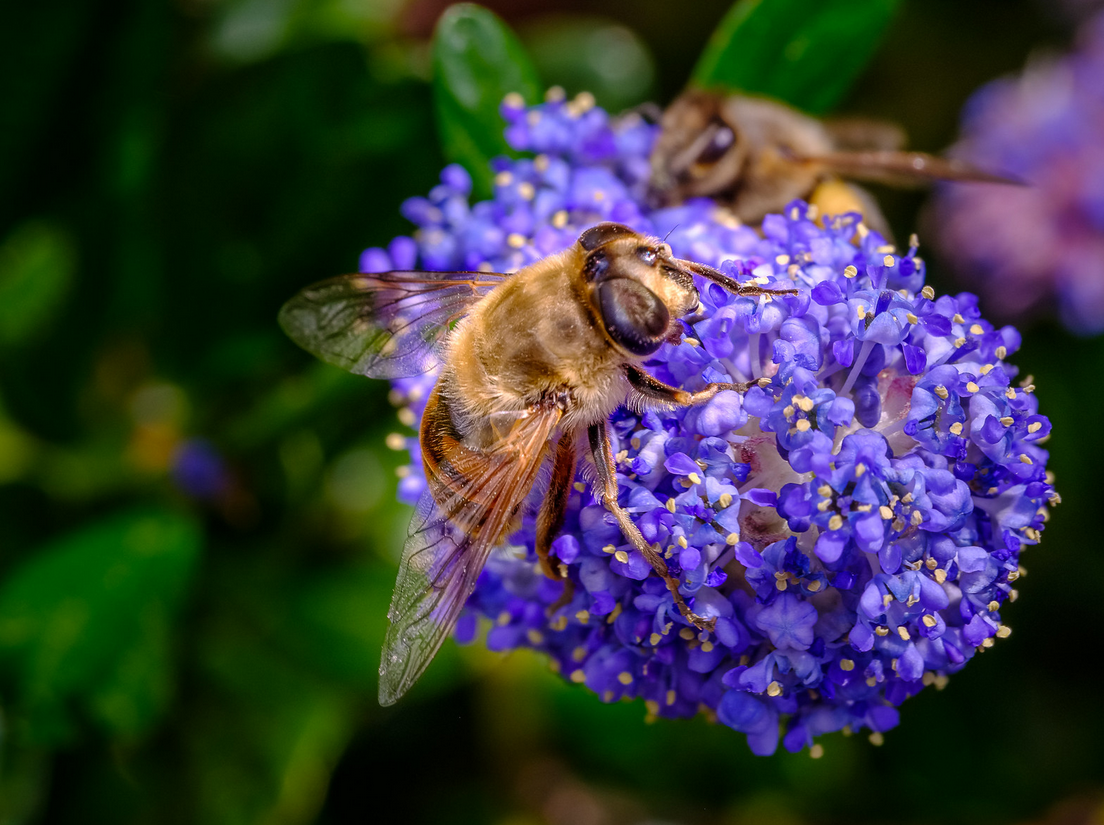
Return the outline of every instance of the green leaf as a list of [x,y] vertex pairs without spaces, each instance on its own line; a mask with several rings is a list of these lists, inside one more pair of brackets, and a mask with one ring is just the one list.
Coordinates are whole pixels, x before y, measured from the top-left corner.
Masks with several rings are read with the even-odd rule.
[[517,36],[492,12],[473,4],[457,4],[449,8],[441,17],[435,32],[432,49],[434,78],[434,94],[438,127],[444,153],[450,161],[462,164],[472,176],[476,195],[485,196],[491,194],[493,177],[489,164],[492,157],[512,153],[503,137],[504,123],[498,109],[508,93],[518,93],[529,103],[535,102],[540,87],[536,72]]
[[73,245],[68,235],[60,229],[45,222],[32,221],[20,225],[0,245],[0,346],[22,343],[41,332],[59,307],[71,284],[75,265]]
[[71,706],[75,703],[114,734],[135,735],[147,727],[165,706],[169,695],[169,619],[184,591],[201,547],[201,533],[191,519],[168,510],[143,509],[116,516],[63,537],[38,551],[0,586],[0,673],[15,683],[16,709],[27,715],[35,740],[51,742],[66,738],[72,727]]
[[823,114],[834,106],[845,94],[874,53],[898,5],[898,0],[741,0],[733,6],[711,38],[693,73],[693,83],[709,88],[718,87],[774,97],[813,114]]

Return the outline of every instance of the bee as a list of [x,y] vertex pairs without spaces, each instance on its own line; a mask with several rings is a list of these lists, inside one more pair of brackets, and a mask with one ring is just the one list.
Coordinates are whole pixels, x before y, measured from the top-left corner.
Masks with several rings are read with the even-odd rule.
[[856,118],[821,121],[774,100],[739,94],[726,95],[694,88],[681,94],[660,117],[660,132],[651,155],[653,197],[658,203],[673,204],[694,197],[706,197],[727,205],[737,217],[748,224],[758,224],[767,213],[782,212],[790,201],[800,198],[817,207],[820,214],[862,213],[867,224],[889,238],[885,220],[870,194],[843,178],[909,186],[933,180],[1015,183],[1019,181],[982,171],[967,163],[903,149],[904,132],[889,122]]
[[279,324],[297,344],[323,360],[370,378],[392,378],[421,374],[442,365],[422,418],[419,435],[427,488],[416,507],[404,545],[381,659],[379,702],[392,705],[415,683],[450,633],[492,550],[516,527],[523,506],[541,476],[543,489],[536,520],[536,554],[544,574],[566,585],[559,605],[571,600],[571,581],[551,557],[551,543],[562,527],[579,456],[593,464],[597,494],[631,544],[665,582],[681,614],[698,629],[711,630],[711,622],[691,611],[658,549],[649,544],[620,503],[608,419],[616,407],[698,405],[727,390],[745,392],[753,383],[711,383],[694,392],[664,384],[641,366],[665,341],[680,341],[683,319],[700,306],[695,274],[739,296],[771,296],[796,292],[740,283],[709,266],[674,257],[668,244],[616,223],[602,223],[585,230],[571,247],[512,273],[402,271],[341,276],[308,287],[282,307]]

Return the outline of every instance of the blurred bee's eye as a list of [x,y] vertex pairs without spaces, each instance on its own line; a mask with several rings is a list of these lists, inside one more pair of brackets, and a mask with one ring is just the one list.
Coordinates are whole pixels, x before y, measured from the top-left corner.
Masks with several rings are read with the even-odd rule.
[[636,253],[638,258],[645,264],[649,266],[654,266],[657,259],[657,251],[651,248],[642,246],[637,248]]
[[697,164],[710,165],[716,163],[729,151],[735,142],[735,134],[732,129],[723,123],[716,122],[710,125],[713,131],[712,137],[703,149],[696,160]]

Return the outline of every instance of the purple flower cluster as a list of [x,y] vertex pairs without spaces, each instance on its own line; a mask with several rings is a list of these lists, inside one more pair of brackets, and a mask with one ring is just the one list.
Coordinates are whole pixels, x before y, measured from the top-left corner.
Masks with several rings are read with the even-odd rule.
[[1104,332],[1104,140],[1104,15],[1098,15],[1084,26],[1079,50],[1062,59],[1041,60],[1029,65],[1021,77],[1001,79],[981,89],[969,102],[963,115],[962,138],[953,153],[984,168],[993,168],[1018,176],[1030,185],[1022,187],[978,185],[944,187],[936,198],[933,224],[948,261],[964,274],[999,314],[1013,319],[1056,304],[1063,323],[1080,335]]
[[[875,741],[898,721],[897,705],[927,685],[937,685],[1009,631],[1000,618],[1003,604],[1015,598],[1021,549],[1037,542],[1055,493],[1046,472],[1048,420],[1039,414],[1031,382],[1012,383],[1017,371],[1006,360],[1021,344],[1013,327],[996,328],[981,317],[974,295],[936,296],[925,280],[915,241],[900,252],[848,214],[818,225],[809,207],[797,201],[753,230],[708,200],[652,211],[643,201],[653,128],[631,117],[613,120],[586,100],[554,100],[528,110],[509,100],[503,107],[511,143],[535,158],[498,161],[495,198],[469,206],[469,179],[451,166],[428,198],[408,201],[404,212],[419,226],[414,236],[364,253],[364,268],[517,268],[573,243],[582,228],[609,219],[667,238],[677,256],[712,264],[741,280],[799,289],[797,296],[740,298],[700,283],[703,311],[680,345],[665,345],[646,366],[662,381],[694,390],[711,381],[763,380],[745,396],[724,392],[703,407],[615,413],[611,422],[622,501],[648,541],[660,547],[695,613],[716,619],[714,632],[699,632],[682,618],[663,582],[625,539],[580,472],[554,552],[576,586],[570,604],[555,606],[563,588],[537,569],[531,516],[511,540],[521,551],[492,556],[456,630],[462,642],[475,638],[479,615],[492,621],[485,643],[495,651],[525,647],[544,652],[565,679],[585,685],[604,701],[643,697],[650,717],[689,717],[701,712],[743,733],[756,754],[803,749],[824,732],[869,728]],[[434,379],[432,375],[394,382],[407,421],[415,420]],[[407,439],[414,462],[400,489],[409,502],[424,488],[416,439]]]

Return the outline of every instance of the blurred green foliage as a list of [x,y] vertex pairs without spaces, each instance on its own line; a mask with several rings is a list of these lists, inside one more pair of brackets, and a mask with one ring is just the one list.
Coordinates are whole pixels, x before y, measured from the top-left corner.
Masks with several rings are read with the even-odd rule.
[[[394,502],[395,472],[406,458],[385,448],[387,433],[413,434],[396,421],[384,384],[348,376],[297,351],[275,327],[277,307],[307,282],[354,268],[360,250],[406,231],[399,204],[430,189],[443,163],[434,112],[442,107],[441,65],[459,126],[474,136],[498,103],[461,86],[462,66],[527,93],[558,82],[571,94],[586,88],[613,110],[671,97],[685,81],[729,0],[676,8],[659,0],[492,4],[521,39],[535,69],[499,75],[520,48],[489,14],[467,7],[444,17],[460,40],[432,51],[428,40],[444,3],[340,0],[61,0],[51,5],[7,3],[0,12],[0,649],[0,823],[343,823],[390,815],[402,822],[1025,822],[1072,795],[1100,793],[1104,723],[1086,661],[1094,623],[1092,461],[1100,452],[1099,426],[1085,420],[1084,379],[1104,357],[1100,340],[1075,344],[1053,327],[1030,330],[1018,362],[1038,380],[1044,410],[1054,421],[1053,462],[1064,497],[1010,616],[1015,635],[951,680],[948,690],[911,699],[880,750],[859,737],[828,736],[824,756],[751,757],[740,735],[705,722],[644,724],[640,705],[609,705],[548,673],[540,660],[448,645],[410,696],[386,712],[374,704],[379,647],[408,511]],[[901,120],[921,149],[937,149],[952,137],[958,109],[976,84],[1020,66],[1029,50],[1069,36],[1031,0],[907,0],[842,109]],[[714,45],[709,57],[776,84],[787,77],[770,52],[807,36],[814,56],[825,36],[849,39],[824,86],[837,97],[867,57],[853,27],[791,0],[789,26],[743,29],[738,52]],[[920,194],[880,193],[902,235],[914,228]],[[181,480],[181,463],[191,454],[214,455],[215,486]],[[896,4],[879,1],[860,5],[874,33]],[[493,153],[498,142],[455,148],[451,157]],[[765,0],[746,15],[744,26],[762,25]]]

